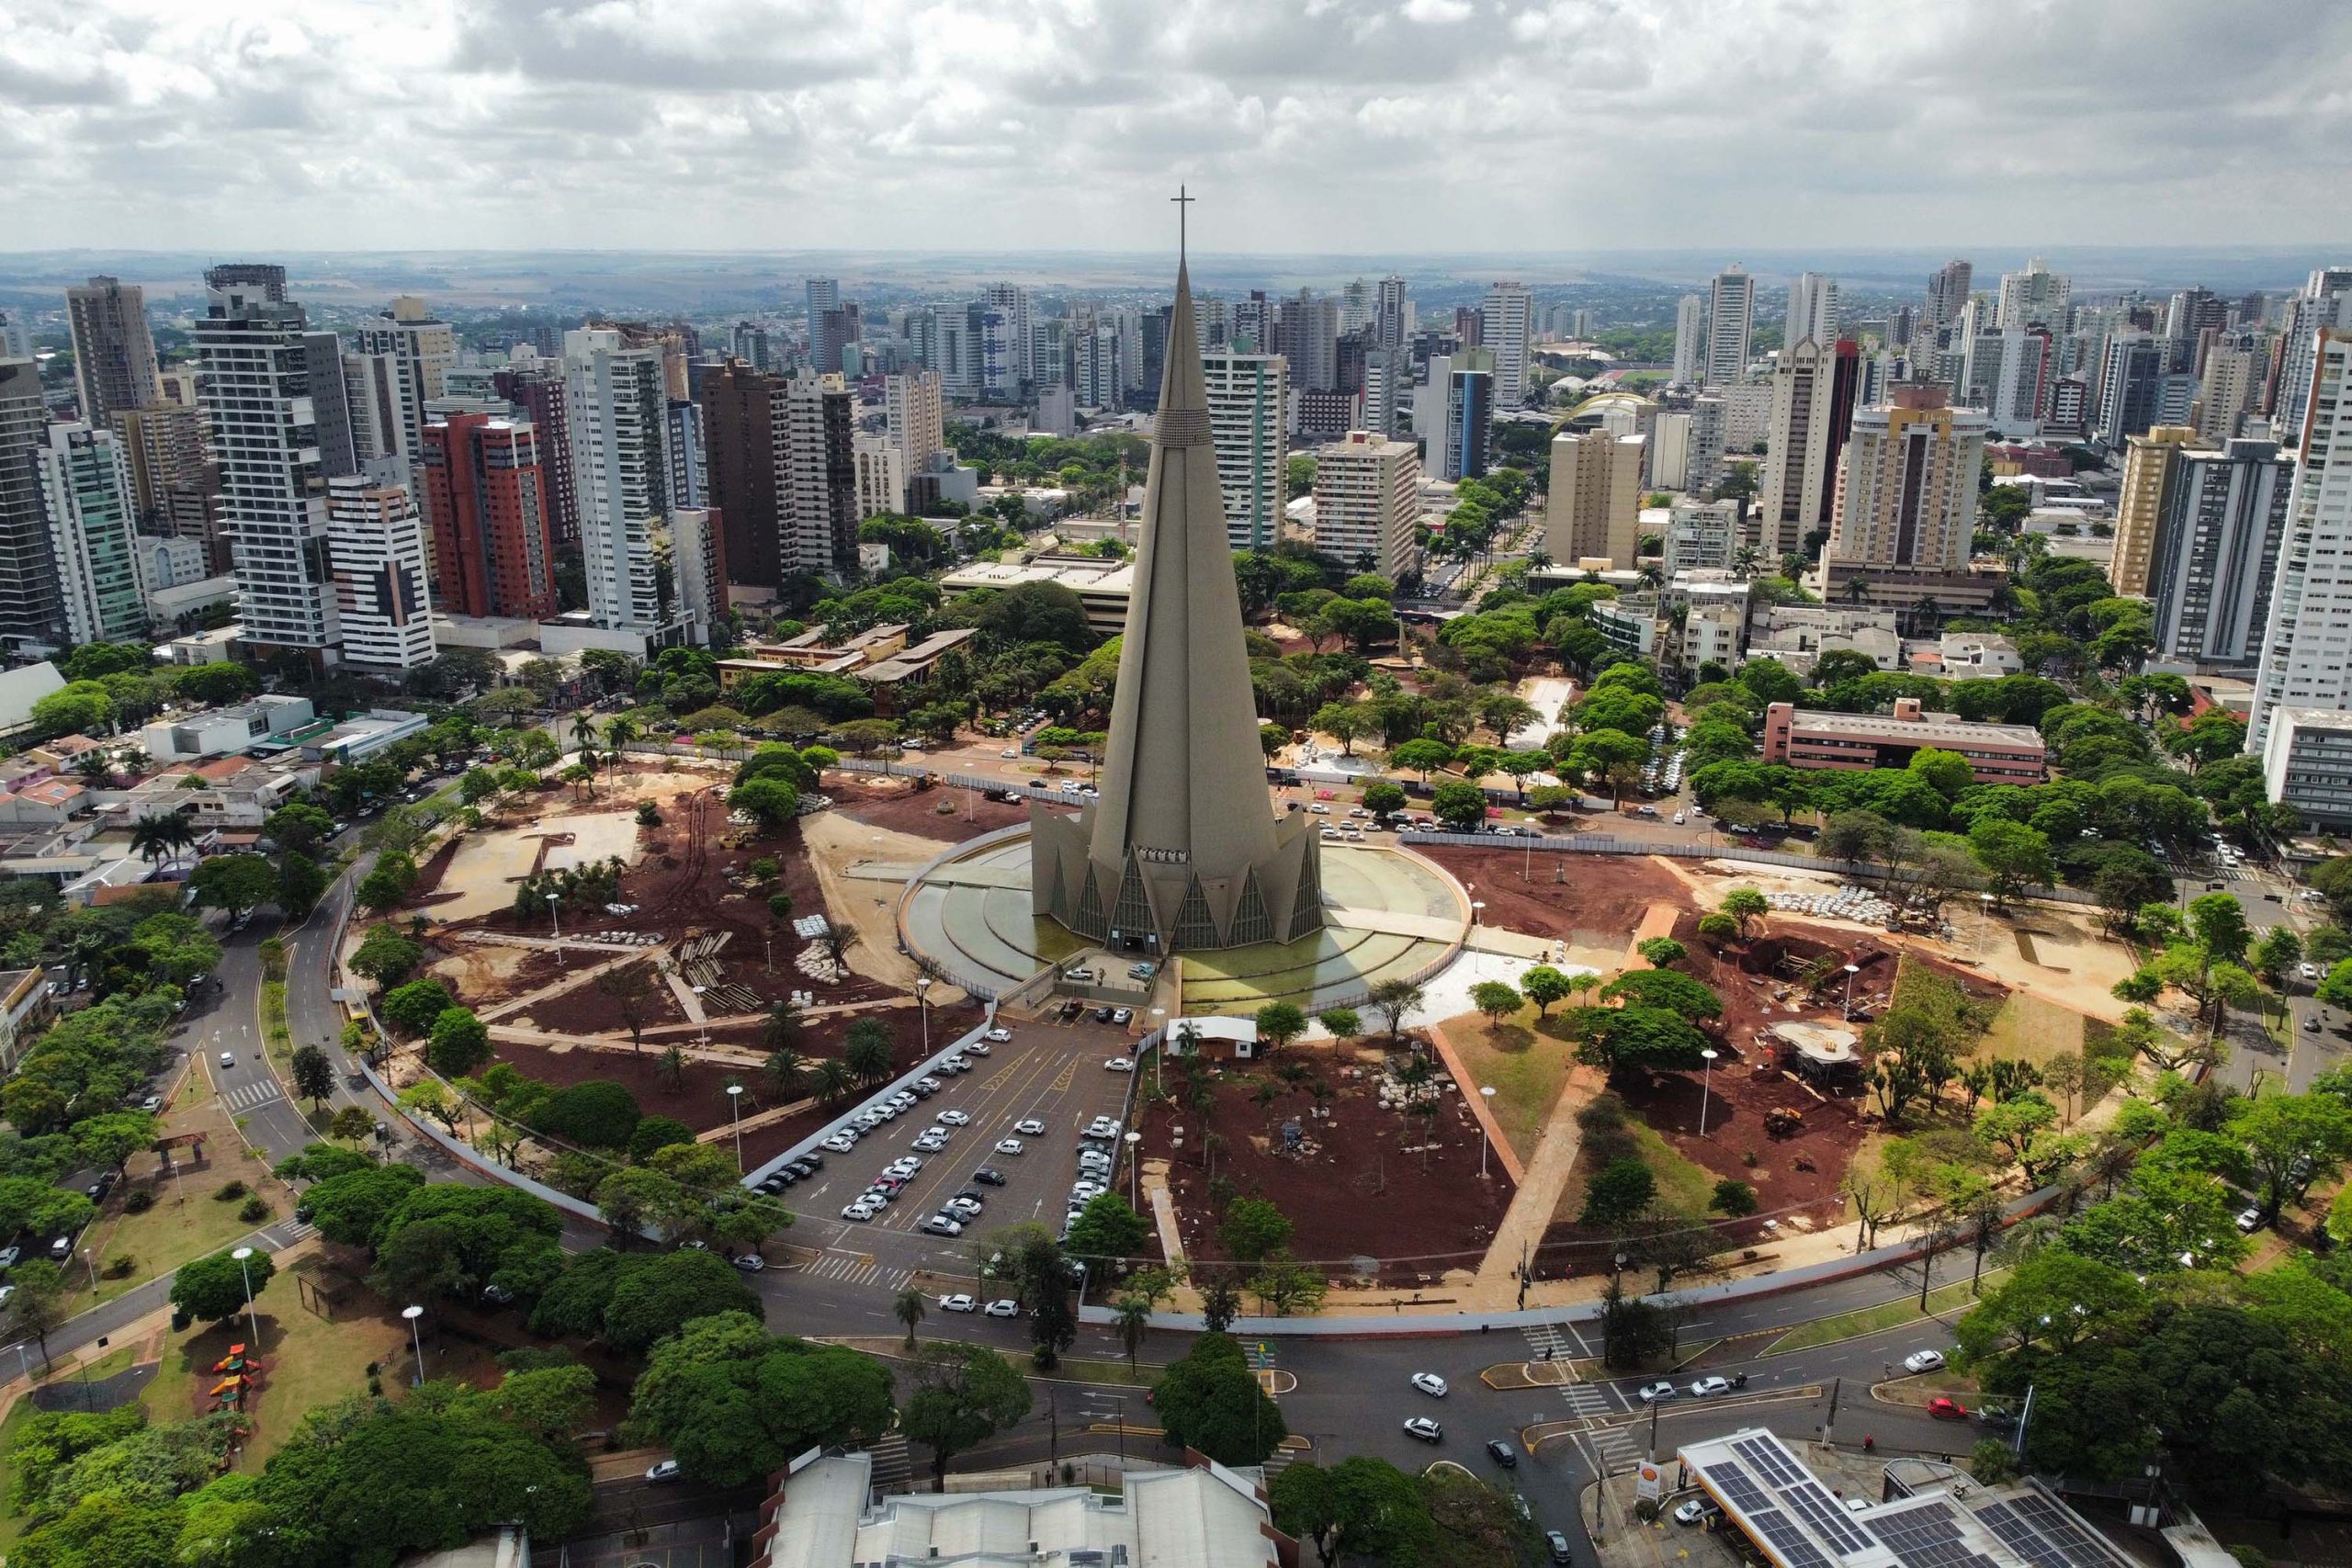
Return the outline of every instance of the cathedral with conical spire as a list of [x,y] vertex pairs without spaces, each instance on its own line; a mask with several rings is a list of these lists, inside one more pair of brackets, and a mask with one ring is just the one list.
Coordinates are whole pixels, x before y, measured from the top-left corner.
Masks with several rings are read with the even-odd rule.
[[1034,802],[1030,809],[1034,911],[1104,945],[1151,954],[1296,940],[1322,926],[1318,837],[1304,813],[1276,818],[1269,800],[1230,545],[1227,537],[1188,269],[1182,247],[1132,590],[1120,654],[1100,798],[1073,816]]

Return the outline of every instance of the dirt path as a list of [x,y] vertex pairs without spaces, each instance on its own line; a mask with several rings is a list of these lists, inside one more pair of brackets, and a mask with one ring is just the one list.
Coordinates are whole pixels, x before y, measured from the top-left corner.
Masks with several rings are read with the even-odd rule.
[[[488,1027],[491,1040],[536,1045],[554,1050],[605,1052],[627,1056],[641,1055],[625,1036],[614,1037],[557,1033],[520,1025],[494,1024]],[[673,1043],[688,1060],[707,1062],[732,1066],[757,1066],[763,1064],[766,1054],[752,1049],[718,1045],[704,1046],[679,1041]]]
[[517,997],[478,1010],[477,1016],[486,1022],[525,1012],[533,1004],[564,996],[607,973],[646,959],[660,959],[667,953],[665,948],[634,949],[608,961],[569,973],[555,982]]
[[[881,860],[921,865],[941,852],[937,841],[859,822],[836,810],[800,818],[801,834],[822,892],[828,917],[850,922],[860,937],[844,956],[849,970],[899,991],[910,991],[920,974],[910,959],[899,952],[895,904],[902,884],[853,880],[849,868],[865,862]],[[944,982],[935,987],[941,1004],[965,999],[961,991]]]

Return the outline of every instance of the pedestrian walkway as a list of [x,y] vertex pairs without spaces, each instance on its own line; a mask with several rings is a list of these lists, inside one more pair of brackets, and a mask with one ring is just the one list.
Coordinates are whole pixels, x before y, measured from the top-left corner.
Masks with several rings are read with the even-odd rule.
[[221,1103],[232,1111],[248,1111],[284,1098],[275,1081],[248,1083],[221,1090],[220,1095]]
[[1605,1427],[1595,1427],[1586,1434],[1587,1440],[1600,1461],[1600,1468],[1608,1473],[1617,1473],[1633,1468],[1645,1457],[1645,1443],[1635,1436],[1636,1427],[1631,1424]]
[[1545,1323],[1529,1325],[1522,1329],[1522,1334],[1540,1359],[1566,1360],[1589,1353],[1572,1325]]
[[871,1286],[887,1291],[895,1291],[904,1287],[911,1278],[911,1269],[884,1267],[869,1255],[838,1252],[828,1250],[802,1270],[806,1277],[829,1280],[857,1286]]
[[1607,1386],[1582,1382],[1565,1384],[1561,1392],[1572,1414],[1581,1418],[1595,1419],[1622,1413],[1623,1405],[1619,1400],[1611,1397],[1612,1391]]

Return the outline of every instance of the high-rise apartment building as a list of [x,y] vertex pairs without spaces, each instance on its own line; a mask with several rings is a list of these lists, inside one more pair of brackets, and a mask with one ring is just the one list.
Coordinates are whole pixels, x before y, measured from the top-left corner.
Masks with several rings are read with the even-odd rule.
[[785,575],[805,572],[839,579],[854,574],[857,569],[858,516],[854,439],[856,415],[856,400],[839,376],[795,375],[783,389],[784,503],[778,563]]
[[34,354],[28,321],[23,311],[0,310],[0,359],[32,359]]
[[2165,331],[2169,345],[2169,370],[2200,375],[2199,351],[2202,344],[2228,325],[2229,303],[2211,289],[2199,286],[2174,293],[2165,316]]
[[550,537],[559,548],[577,547],[580,542],[579,491],[575,476],[564,377],[560,360],[546,360],[496,371],[492,381],[498,394],[520,410],[532,426],[545,479],[544,496]]
[[731,581],[773,591],[780,585],[786,457],[784,377],[757,371],[741,361],[731,361],[704,379],[701,393],[708,460],[707,492],[724,538],[724,555]]
[[[1464,349],[1446,360],[1443,402],[1443,453],[1439,477],[1450,481],[1484,476],[1492,460],[1492,425],[1495,404],[1493,361],[1489,349]],[[1439,362],[1431,361],[1432,376]]]
[[1018,400],[1034,375],[1029,359],[1030,345],[1031,299],[1026,288],[1010,284],[987,285],[978,302],[981,308],[982,392],[988,397],[1010,400]]
[[944,412],[941,380],[935,370],[918,370],[885,378],[884,395],[888,440],[901,452],[904,472],[911,474],[932,470],[944,451]]
[[1977,479],[1987,426],[1982,411],[1952,408],[1939,386],[1898,386],[1890,403],[1857,411],[1838,478],[1835,519],[1826,555],[1836,563],[1876,570],[1961,570],[1967,565],[1977,505]]
[[213,573],[226,573],[230,565],[227,543],[212,517],[213,478],[207,457],[200,414],[196,405],[165,401],[119,412],[112,419],[130,469],[139,529],[144,533],[203,542]]
[[2238,435],[2240,423],[2251,409],[2257,389],[2257,351],[2252,346],[2227,346],[2217,341],[2206,353],[2200,378],[2197,431],[2205,445],[2220,446]]
[[1272,339],[1261,346],[1284,356],[1290,385],[1294,390],[1328,391],[1338,387],[1338,312],[1335,301],[1303,288],[1296,297],[1282,299],[1272,304]]
[[812,333],[818,318],[824,310],[838,309],[842,303],[838,279],[811,277],[804,280],[806,310]]
[[468,412],[425,425],[420,460],[435,602],[447,615],[544,620],[558,614],[551,536],[546,504],[547,482],[538,435],[529,422]]
[[1770,432],[1758,502],[1759,546],[1770,558],[1803,549],[1805,535],[1829,514],[1835,482],[1833,439],[1839,434],[1833,413],[1833,385],[1838,361],[1834,351],[1808,337],[1780,355],[1773,377]]
[[716,630],[729,613],[723,526],[716,511],[705,508],[677,508],[671,514],[672,565],[682,614],[696,629],[694,635],[697,641],[717,641],[721,634]]
[[1115,326],[1105,323],[1084,328],[1071,343],[1069,387],[1076,407],[1116,411],[1123,403],[1126,378],[1123,354],[1123,337]]
[[1554,560],[1565,565],[1606,558],[1613,567],[1630,570],[1634,564],[1645,469],[1647,438],[1639,434],[1616,434],[1604,430],[1555,434],[1550,445],[1544,547]]
[[1711,288],[1708,344],[1703,380],[1709,387],[1723,388],[1737,384],[1744,376],[1749,350],[1754,287],[1752,277],[1736,265],[1713,277]]
[[2276,397],[2272,406],[2274,431],[2281,441],[2290,446],[2301,441],[2317,364],[2319,334],[2327,329],[2352,329],[2352,265],[2313,269],[2301,291],[2287,301],[2278,350],[2279,363]]
[[2159,423],[2182,423],[2164,419],[2165,382],[2167,353],[2165,342],[2146,331],[2122,331],[2107,337],[2099,389],[2099,411],[2094,433],[2112,447],[2121,446],[2130,435],[2143,434]]
[[74,369],[82,419],[97,429],[107,429],[115,412],[151,404],[158,398],[158,366],[152,337],[144,314],[142,288],[107,276],[92,276],[85,285],[67,288],[66,297],[74,356]]
[[1676,385],[1696,385],[1702,373],[1705,353],[1704,322],[1704,302],[1698,294],[1683,295],[1678,302],[1673,354],[1672,380]]
[[443,395],[445,372],[456,363],[456,344],[452,327],[430,315],[422,300],[404,295],[395,299],[387,310],[361,326],[355,335],[355,346],[361,355],[389,355],[400,365],[399,455],[413,458],[420,448],[427,402]]
[[2156,540],[2165,516],[2165,501],[2182,449],[2196,440],[2196,432],[2188,426],[2158,425],[2143,434],[2128,436],[2109,572],[2110,581],[2119,596],[2143,597],[2148,594]]
[[2047,327],[2053,335],[2066,331],[2072,281],[2066,276],[2053,273],[2042,258],[2031,258],[2022,271],[2002,275],[1996,325],[1999,330],[2022,329],[2038,323]]
[[2177,447],[2154,547],[2149,595],[2154,614],[2154,657],[2226,669],[2250,668],[2259,660],[2296,464],[2271,441],[2233,439],[2221,448]]
[[424,527],[408,488],[356,475],[338,477],[330,482],[328,542],[345,661],[379,669],[406,671],[430,662],[435,657]]
[[665,445],[671,466],[670,497],[672,511],[684,507],[704,508],[707,503],[706,445],[698,404],[691,400],[673,397],[667,400]]
[[1416,446],[1365,431],[1351,431],[1340,441],[1317,449],[1315,483],[1315,541],[1317,549],[1357,570],[1375,572],[1396,581],[1414,566],[1420,467]]
[[1962,310],[1970,299],[1973,283],[1973,264],[1965,260],[1952,260],[1938,270],[1928,280],[1921,324],[1930,339],[1957,322]]
[[145,640],[150,620],[135,533],[136,509],[129,461],[115,432],[76,423],[51,424],[36,455],[50,553],[57,576],[65,635],[73,643]]
[[1370,434],[1403,436],[1411,434],[1410,412],[1413,394],[1412,354],[1408,347],[1371,346],[1365,350],[1362,425]]
[[298,654],[321,668],[342,660],[338,604],[328,556],[327,483],[358,469],[345,399],[341,345],[334,333],[311,331],[302,307],[286,299],[282,267],[240,264],[209,269],[206,310],[194,327],[200,368],[199,402],[218,470],[220,522],[232,541],[245,643],[264,654]]
[[765,326],[748,321],[740,321],[731,329],[729,344],[729,356],[744,361],[753,369],[764,371],[772,368],[769,335]]
[[1702,393],[1692,400],[1684,479],[1685,487],[1692,494],[1708,495],[1724,478],[1728,430],[1728,411],[1726,400],[1719,394]]
[[1377,288],[1373,323],[1380,346],[1395,348],[1406,345],[1410,336],[1412,314],[1407,294],[1407,282],[1402,277],[1392,276],[1380,280]]
[[1838,293],[1836,280],[1823,274],[1808,271],[1801,273],[1790,285],[1783,338],[1783,351],[1792,350],[1807,338],[1819,344],[1835,344],[1838,334]]
[[1030,324],[1027,360],[1030,368],[1031,390],[1067,385],[1070,382],[1074,322],[1057,317],[1033,320]]
[[2352,709],[2352,330],[2330,327],[2318,333],[2312,346],[2312,378],[2298,446],[2299,461],[2269,611],[2247,738],[2247,751],[2262,756],[2270,723],[2279,706]]
[[1203,366],[1210,423],[1228,538],[1235,549],[1270,549],[1278,537],[1285,504],[1289,367],[1281,355],[1214,349],[1204,354]]
[[45,440],[46,414],[36,360],[25,358],[0,360],[0,639],[51,646],[63,635],[63,619],[55,566],[50,551],[38,457]]
[[1530,367],[1532,335],[1533,295],[1521,283],[1498,281],[1490,285],[1480,308],[1481,345],[1494,355],[1495,396],[1499,408],[1516,410],[1524,404]]
[[566,404],[571,439],[590,615],[598,626],[657,637],[677,626],[682,616],[667,560],[670,463],[666,450],[667,404],[662,350],[626,347],[615,328],[571,329],[565,337]]
[[856,516],[860,519],[906,512],[907,476],[901,451],[885,437],[860,434],[854,436],[853,454]]

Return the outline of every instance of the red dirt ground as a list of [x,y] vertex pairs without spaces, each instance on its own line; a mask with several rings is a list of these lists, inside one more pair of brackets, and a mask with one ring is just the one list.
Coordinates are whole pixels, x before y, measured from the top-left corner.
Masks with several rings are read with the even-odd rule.
[[[737,1077],[746,1085],[742,1112],[747,1116],[765,1107],[766,1090],[758,1072],[693,1062],[687,1063],[678,1087],[673,1089],[656,1066],[662,1051],[650,1042],[642,1054],[597,1050],[559,1051],[528,1043],[497,1042],[497,1056],[535,1080],[563,1086],[594,1079],[616,1082],[627,1087],[646,1114],[669,1116],[699,1132],[729,1121],[727,1082]],[[743,1141],[746,1168],[807,1136],[837,1112],[816,1108],[784,1121],[745,1132]]]
[[[1561,855],[1534,857],[1532,879],[1522,880],[1523,852],[1424,845],[1415,848],[1467,885],[1476,885],[1474,897],[1487,905],[1483,918],[1493,925],[1580,944],[1623,949],[1651,903],[1662,900],[1687,907],[1690,897],[1683,884],[1650,859],[1637,857]],[[1569,879],[1552,882],[1547,859]]]
[[[1272,1106],[1262,1110],[1250,1100],[1261,1083],[1280,1081],[1247,1064],[1223,1069],[1211,1126],[1227,1140],[1216,1155],[1216,1175],[1233,1181],[1240,1195],[1271,1198],[1297,1227],[1291,1249],[1299,1258],[1328,1262],[1333,1278],[1348,1272],[1345,1260],[1360,1256],[1384,1258],[1380,1280],[1397,1286],[1434,1285],[1447,1268],[1474,1268],[1510,1202],[1513,1189],[1498,1160],[1489,1162],[1487,1180],[1478,1177],[1481,1140],[1476,1122],[1453,1095],[1433,1125],[1435,1150],[1408,1154],[1408,1121],[1400,1113],[1380,1111],[1372,1088],[1374,1067],[1348,1057],[1304,1050],[1293,1053],[1334,1087],[1329,1122],[1313,1121],[1311,1097],[1287,1089]],[[1215,1236],[1208,1179],[1200,1163],[1200,1130],[1191,1111],[1171,1105],[1140,1114],[1144,1157],[1171,1157],[1171,1129],[1183,1127],[1186,1146],[1171,1166],[1170,1178],[1189,1256],[1214,1258],[1225,1256]],[[1309,1157],[1275,1154],[1282,1121],[1297,1118],[1319,1149]]]
[[[959,842],[1000,828],[1027,824],[1028,803],[991,801],[978,792],[946,787],[918,791],[910,780],[829,772],[822,785],[842,814],[867,825],[945,842]],[[955,806],[952,816],[937,809],[943,800]]]

